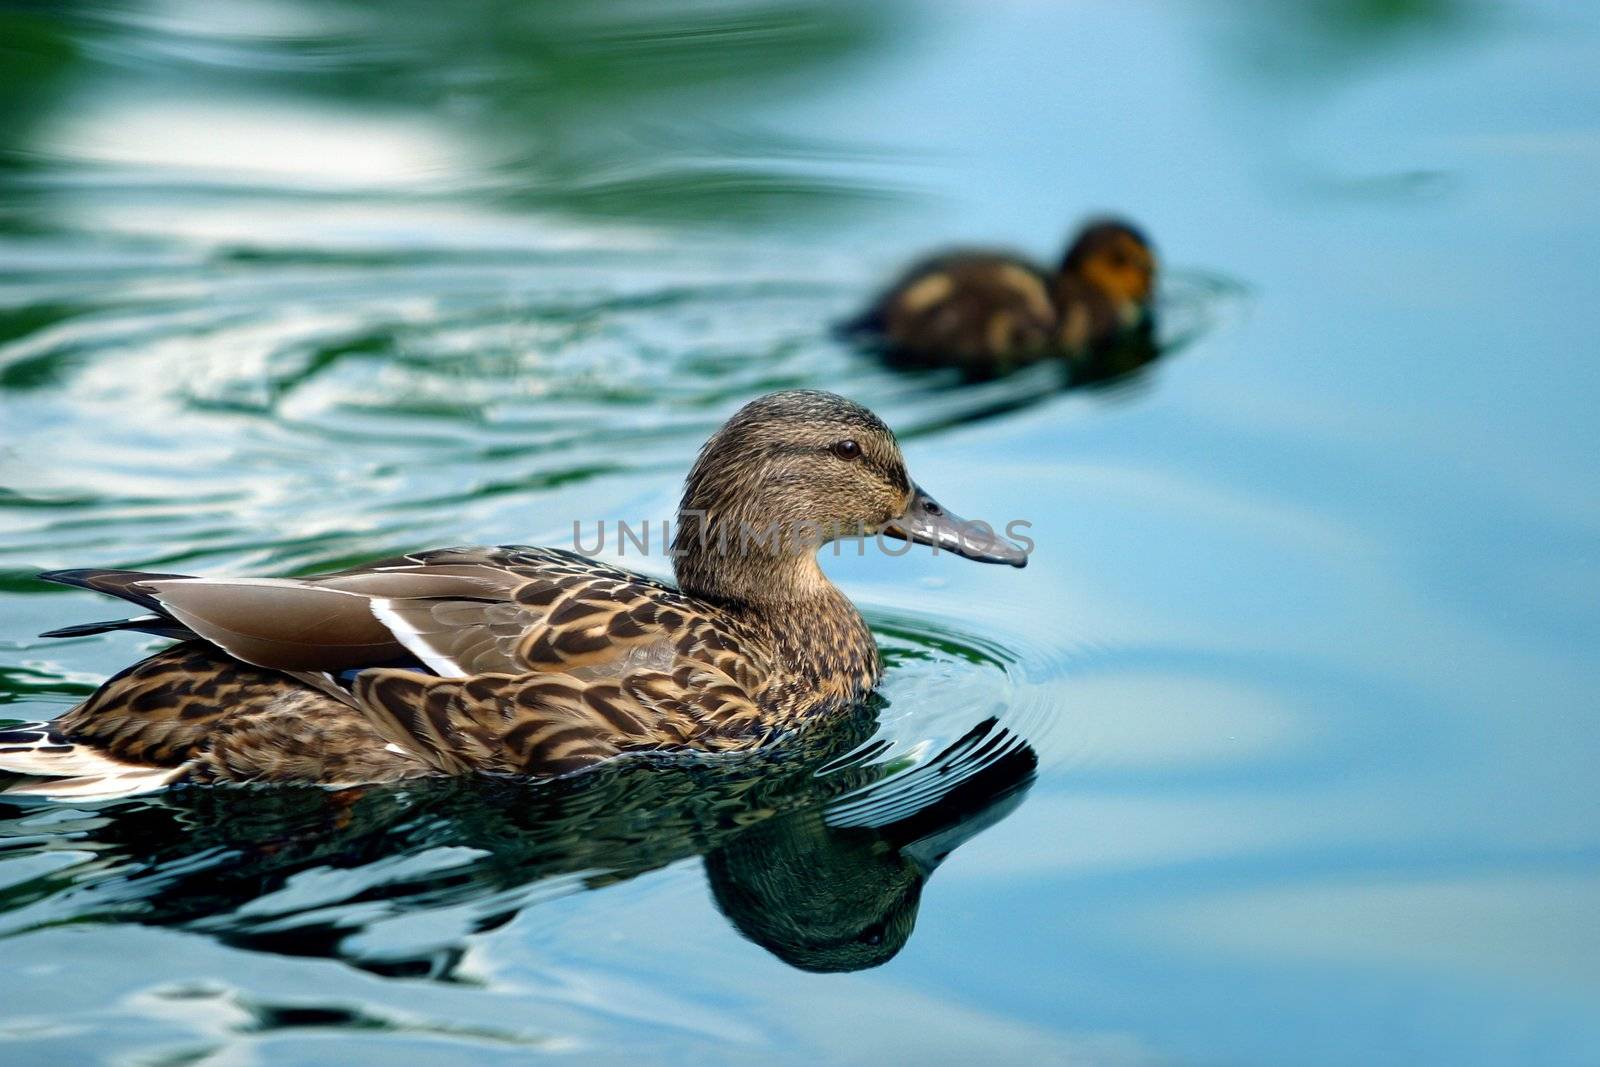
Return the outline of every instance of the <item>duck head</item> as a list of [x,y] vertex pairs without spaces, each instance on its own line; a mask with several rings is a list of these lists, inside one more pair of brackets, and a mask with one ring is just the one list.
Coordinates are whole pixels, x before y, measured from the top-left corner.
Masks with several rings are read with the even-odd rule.
[[944,508],[910,479],[896,437],[876,415],[857,403],[827,392],[795,390],[769,394],[749,403],[724,424],[705,444],[687,479],[673,549],[679,583],[689,593],[746,600],[782,598],[822,578],[814,557],[819,546],[840,538],[882,536],[929,545],[976,561],[1025,566],[1026,552],[981,524],[969,523]]
[[1083,228],[1063,258],[1060,273],[1065,278],[1074,279],[1105,297],[1124,325],[1133,325],[1145,317],[1153,293],[1157,262],[1153,248],[1142,232],[1128,223],[1115,220],[1104,220],[1091,223]]

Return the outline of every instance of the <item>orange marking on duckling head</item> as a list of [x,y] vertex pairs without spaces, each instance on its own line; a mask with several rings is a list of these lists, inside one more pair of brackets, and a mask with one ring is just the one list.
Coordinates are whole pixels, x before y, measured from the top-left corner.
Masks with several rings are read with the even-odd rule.
[[1143,308],[1151,298],[1157,266],[1155,254],[1146,238],[1133,226],[1115,221],[1107,221],[1086,226],[1063,259],[1061,273],[1075,276],[1108,297],[1121,315]]

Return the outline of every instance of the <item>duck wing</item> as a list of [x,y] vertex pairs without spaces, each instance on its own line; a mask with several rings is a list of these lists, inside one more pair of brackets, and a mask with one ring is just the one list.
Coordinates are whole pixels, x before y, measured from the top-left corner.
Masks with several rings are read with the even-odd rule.
[[[152,609],[155,615],[118,623],[102,623],[53,631],[45,636],[74,636],[117,628],[143,629],[168,635],[199,637],[249,665],[285,671],[338,671],[394,661],[409,655],[403,643],[373,616],[370,595],[319,584],[315,579],[260,578],[256,579],[208,578],[126,571],[57,571],[39,575],[42,579],[108,593]],[[425,586],[443,594],[477,586],[418,581],[407,586],[415,593]]]
[[[368,588],[373,581],[400,583],[395,589],[373,597],[373,614],[409,650],[442,677],[495,673],[573,673],[590,679],[669,663],[689,623],[707,611],[665,584],[558,549],[505,546],[496,548],[449,549],[420,553],[409,563],[389,563],[380,570],[330,578],[345,588]],[[424,577],[443,574],[479,583],[478,593],[410,595],[402,586],[412,576]]]
[[341,672],[419,660],[441,677],[461,677],[487,673],[578,673],[591,677],[666,666],[685,643],[688,624],[706,611],[664,584],[562,550],[505,546],[443,549],[396,557],[337,573],[299,578],[199,578],[180,575],[98,570],[48,572],[40,577],[118,596],[156,613],[138,619],[53,631],[64,636],[115,628],[138,628],[174,636],[195,636],[254,666],[290,672]]

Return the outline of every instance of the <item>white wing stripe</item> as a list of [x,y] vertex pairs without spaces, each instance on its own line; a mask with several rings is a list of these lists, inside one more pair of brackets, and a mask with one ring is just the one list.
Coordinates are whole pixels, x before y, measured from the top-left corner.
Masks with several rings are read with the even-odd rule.
[[447,656],[428,644],[427,638],[404,620],[395,609],[391,599],[372,598],[370,603],[373,614],[405,648],[414,654],[439,676],[449,678],[467,676],[467,672]]

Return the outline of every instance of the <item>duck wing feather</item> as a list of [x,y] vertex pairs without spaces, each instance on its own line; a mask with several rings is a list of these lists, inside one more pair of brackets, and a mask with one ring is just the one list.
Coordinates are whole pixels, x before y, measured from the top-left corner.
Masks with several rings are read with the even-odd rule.
[[494,673],[571,673],[587,680],[667,667],[684,654],[736,669],[743,684],[761,671],[744,657],[713,608],[692,601],[663,583],[557,549],[504,546],[443,549],[396,557],[340,572],[303,578],[203,578],[134,572],[54,572],[49,576],[134,601],[247,664],[288,672],[342,672],[419,660],[443,678]]

